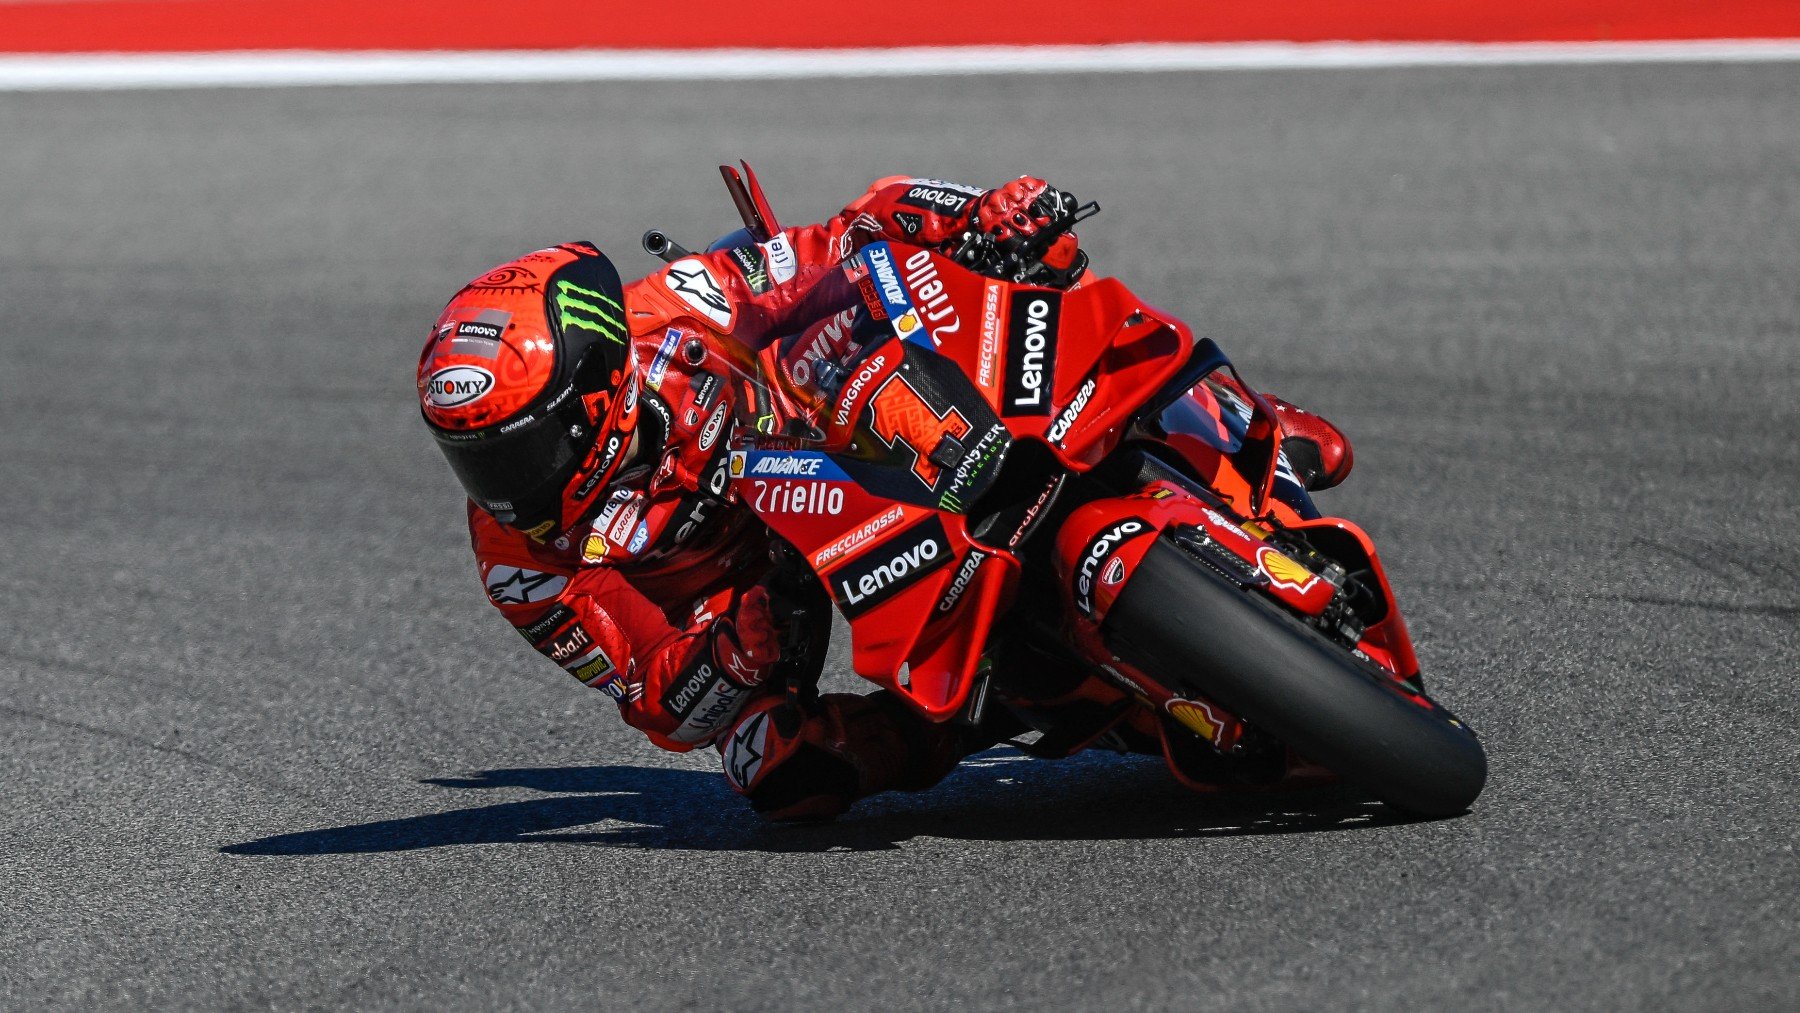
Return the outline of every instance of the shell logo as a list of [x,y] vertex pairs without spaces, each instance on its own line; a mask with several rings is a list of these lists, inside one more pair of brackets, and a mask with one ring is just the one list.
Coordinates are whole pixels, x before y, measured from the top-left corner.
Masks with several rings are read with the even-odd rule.
[[1165,706],[1171,717],[1184,726],[1210,741],[1217,743],[1224,724],[1206,703],[1176,698],[1169,700]]
[[591,564],[600,562],[608,554],[609,548],[608,544],[603,536],[597,533],[590,533],[584,537],[581,549],[581,554],[583,562]]
[[903,336],[910,333],[918,328],[920,324],[916,311],[910,310],[895,321],[895,328],[898,334]]
[[742,451],[731,451],[729,461],[729,473],[731,477],[738,478],[744,476],[746,461],[746,453]]
[[1309,591],[1320,578],[1315,573],[1266,545],[1257,549],[1257,564],[1276,586],[1302,593]]

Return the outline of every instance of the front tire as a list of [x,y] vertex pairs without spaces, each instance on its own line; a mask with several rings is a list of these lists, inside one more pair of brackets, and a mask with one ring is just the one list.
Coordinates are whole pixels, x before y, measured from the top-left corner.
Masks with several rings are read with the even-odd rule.
[[1408,693],[1397,683],[1261,595],[1248,592],[1163,538],[1148,551],[1106,618],[1103,632],[1114,653],[1152,677],[1216,702],[1298,752],[1371,791],[1384,802],[1420,814],[1437,816],[1463,813],[1485,787],[1487,758],[1473,732],[1446,709]]

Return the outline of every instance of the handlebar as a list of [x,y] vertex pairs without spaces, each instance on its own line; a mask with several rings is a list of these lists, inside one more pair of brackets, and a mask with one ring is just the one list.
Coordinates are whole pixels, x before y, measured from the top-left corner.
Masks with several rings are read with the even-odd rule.
[[683,258],[691,256],[691,252],[659,230],[650,228],[643,235],[641,241],[643,250],[667,263],[672,263]]

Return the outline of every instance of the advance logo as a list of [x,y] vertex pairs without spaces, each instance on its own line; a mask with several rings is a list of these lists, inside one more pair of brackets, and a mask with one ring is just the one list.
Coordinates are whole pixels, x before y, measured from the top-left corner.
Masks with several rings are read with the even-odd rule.
[[932,571],[950,563],[954,557],[941,522],[933,517],[902,532],[847,563],[831,575],[832,590],[844,615],[853,618],[868,612],[896,595]]

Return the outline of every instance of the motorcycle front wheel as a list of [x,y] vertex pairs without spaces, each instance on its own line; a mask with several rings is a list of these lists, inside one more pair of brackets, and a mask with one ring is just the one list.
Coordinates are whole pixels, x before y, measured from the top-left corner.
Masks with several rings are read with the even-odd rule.
[[1150,549],[1106,617],[1103,632],[1114,653],[1148,675],[1209,699],[1395,807],[1426,816],[1452,815],[1466,811],[1486,784],[1486,756],[1474,732],[1446,709],[1401,687],[1395,680],[1264,597],[1239,586],[1164,537]]

